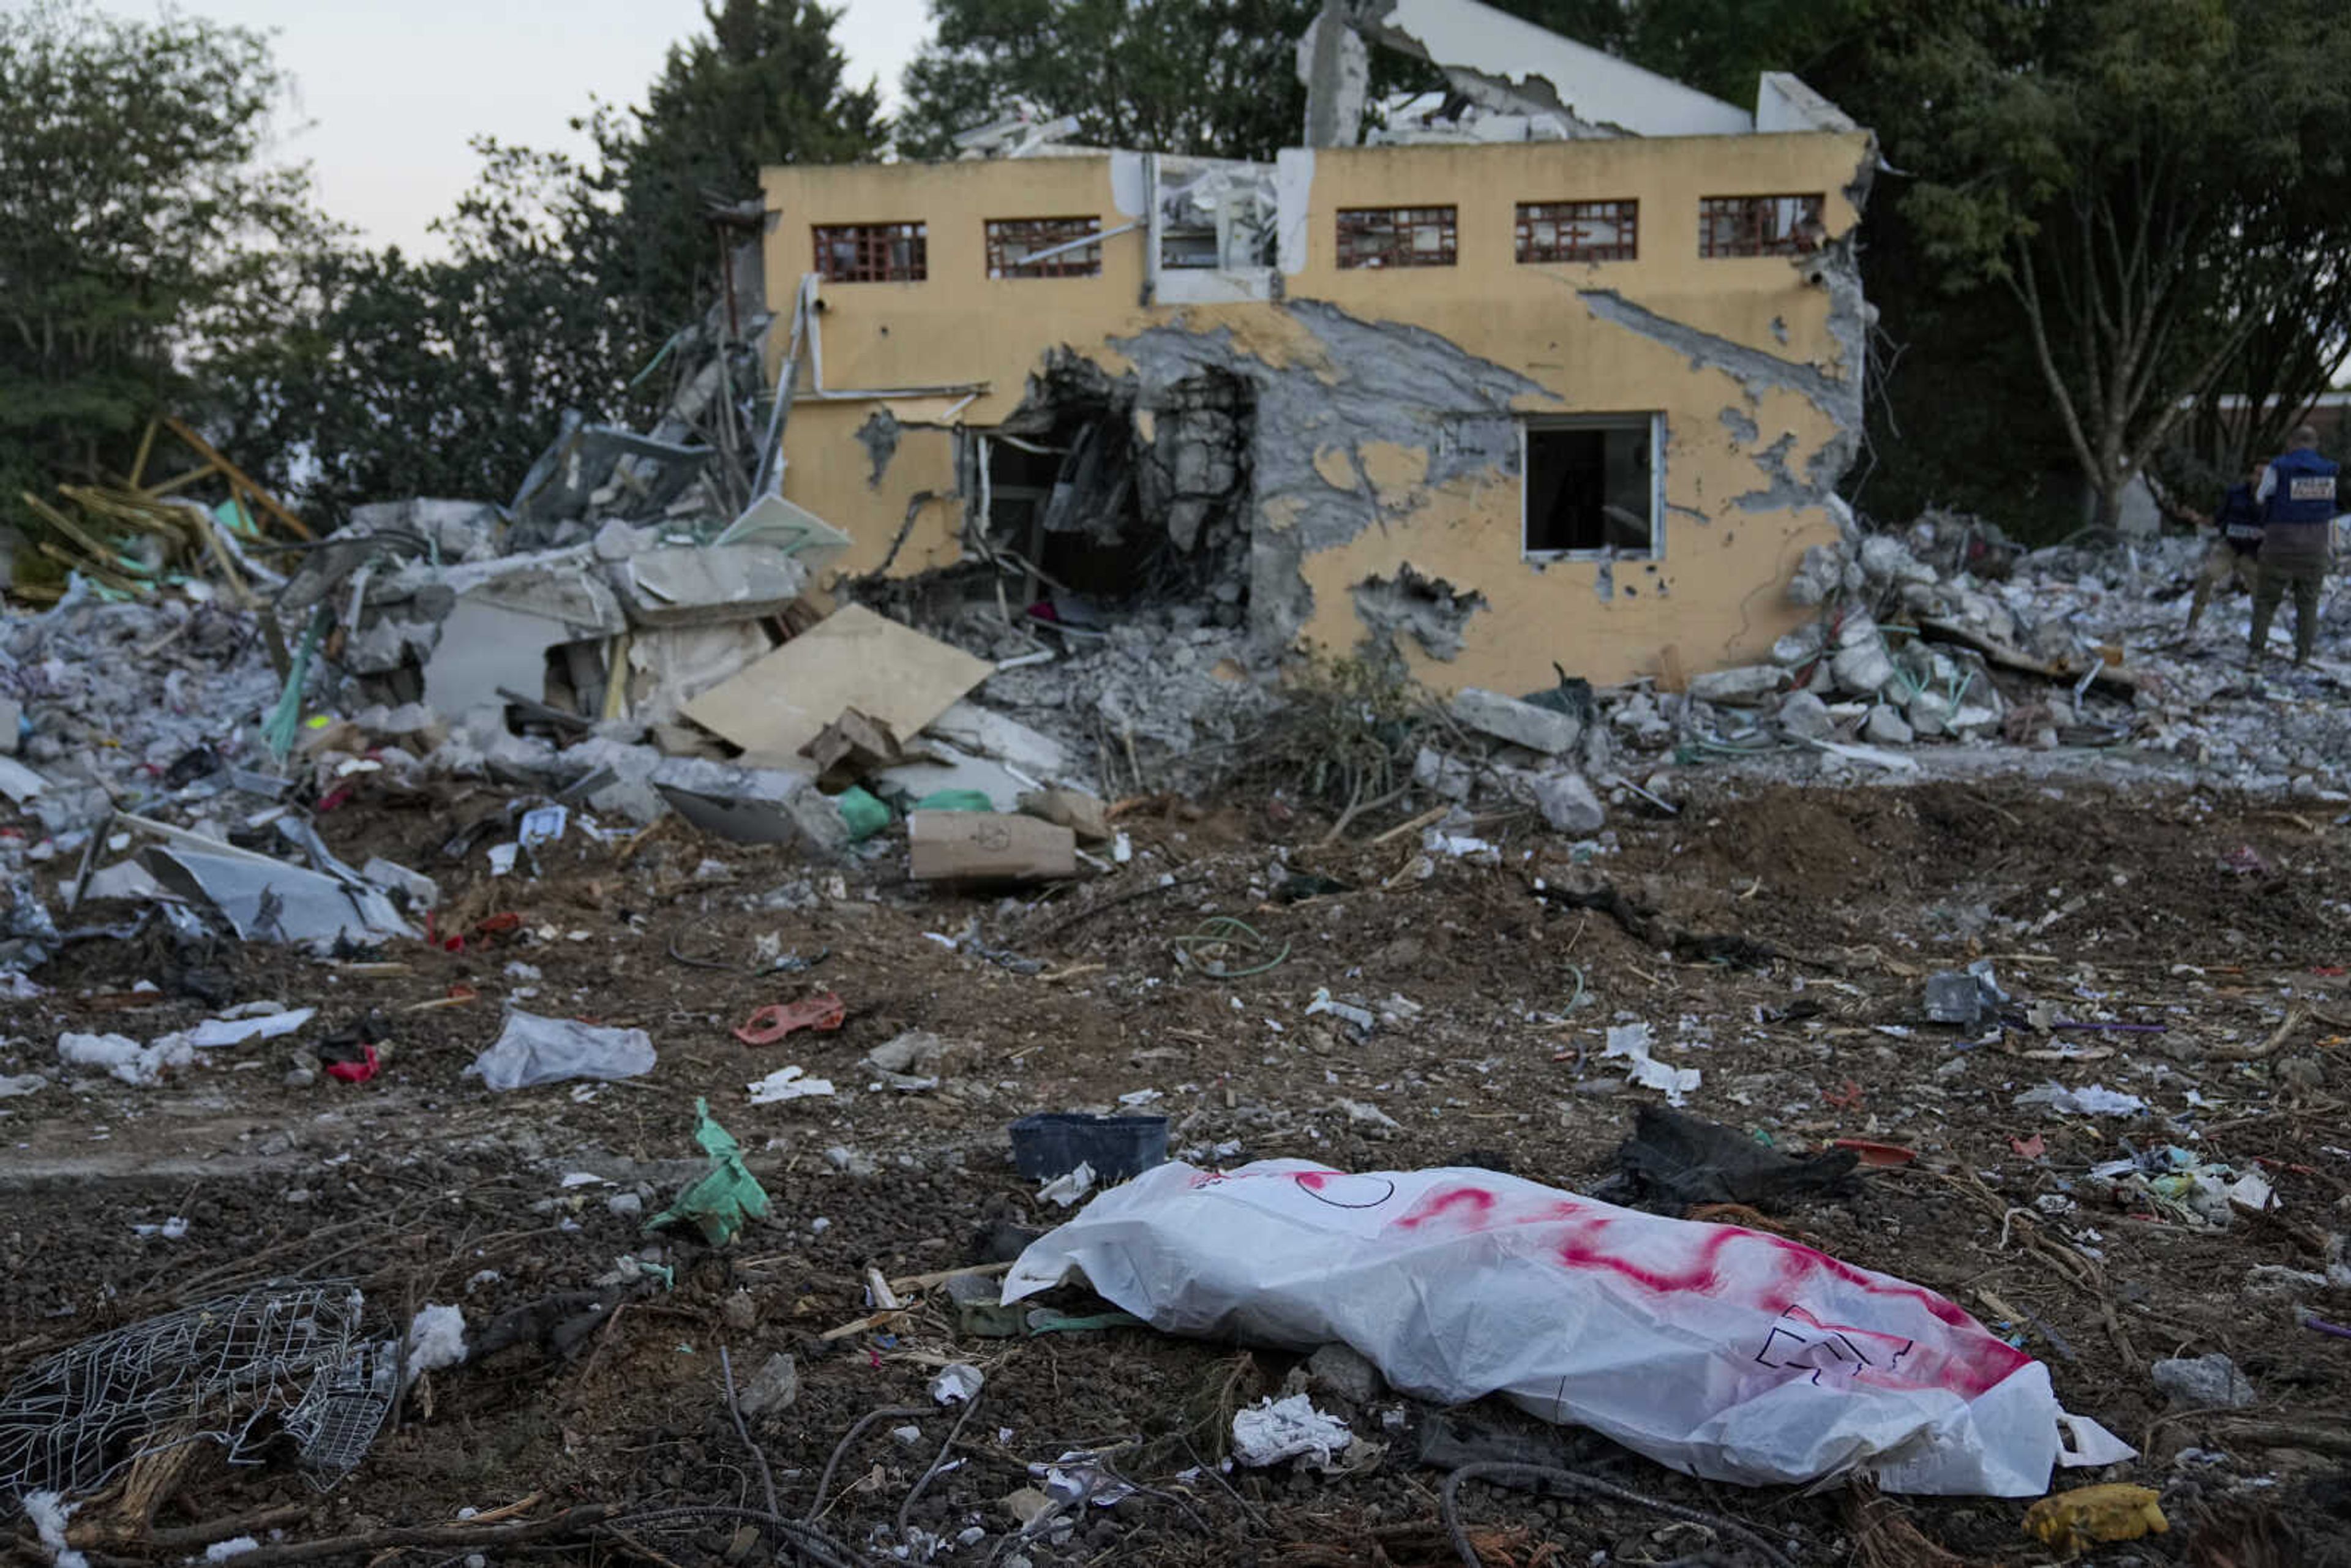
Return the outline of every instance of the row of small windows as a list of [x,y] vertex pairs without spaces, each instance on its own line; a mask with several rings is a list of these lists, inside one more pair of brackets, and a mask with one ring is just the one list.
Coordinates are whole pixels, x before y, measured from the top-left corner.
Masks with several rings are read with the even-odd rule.
[[[1102,268],[1098,216],[987,220],[985,226],[987,268],[989,278],[1099,276]],[[813,233],[815,271],[822,280],[837,282],[925,281],[927,277],[926,225],[919,222],[814,226]]]
[[[1520,264],[1589,263],[1636,260],[1639,247],[1639,202],[1627,200],[1517,204],[1513,254]],[[1700,203],[1699,255],[1706,258],[1805,256],[1825,239],[1821,193],[1702,198]],[[1438,206],[1340,209],[1335,217],[1336,260],[1341,269],[1455,266],[1458,261],[1458,207]],[[1102,272],[1101,222],[1097,216],[986,220],[986,267],[989,278],[1095,277]],[[814,226],[814,268],[822,280],[836,282],[914,282],[927,279],[927,225],[913,222]]]
[[[1591,263],[1637,260],[1639,241],[1639,202],[1629,200],[1516,204],[1514,258],[1520,264]],[[1704,258],[1802,256],[1818,248],[1826,236],[1821,215],[1824,199],[1818,193],[1705,198],[1700,202],[1699,254]],[[1337,214],[1337,264],[1342,269],[1455,266],[1458,259],[1458,208],[1450,206],[1343,209]]]

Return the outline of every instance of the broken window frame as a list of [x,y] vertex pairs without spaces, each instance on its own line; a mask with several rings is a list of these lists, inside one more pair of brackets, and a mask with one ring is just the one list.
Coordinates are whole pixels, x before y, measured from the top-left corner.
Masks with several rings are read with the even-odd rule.
[[[1458,265],[1458,207],[1452,204],[1415,206],[1340,208],[1334,219],[1334,255],[1339,270],[1382,270],[1393,267],[1452,267]],[[1422,233],[1430,231],[1437,236],[1436,245],[1426,249],[1418,243]]]
[[[828,283],[918,282],[927,281],[927,224],[920,220],[811,225],[815,273]],[[849,247],[845,260],[841,246]]]
[[1821,193],[1785,193],[1772,194],[1702,197],[1699,205],[1699,256],[1705,259],[1802,256],[1818,248],[1826,196]]
[[[987,276],[994,280],[1090,277],[1100,277],[1102,271],[1102,221],[1099,215],[984,219]],[[1040,253],[1054,253],[1037,259]]]
[[[1521,265],[1573,264],[1638,260],[1639,204],[1636,198],[1518,203],[1515,209],[1515,261]],[[1537,228],[1550,225],[1552,237],[1547,246],[1539,241]],[[1594,243],[1594,236],[1603,232],[1615,236],[1605,243]]]
[[[1531,562],[1629,560],[1661,562],[1666,559],[1666,507],[1663,479],[1667,422],[1662,413],[1651,411],[1596,414],[1522,416],[1516,422],[1519,443],[1520,559]],[[1541,433],[1622,430],[1646,428],[1649,532],[1646,549],[1639,550],[1606,544],[1592,548],[1540,549],[1531,547],[1530,505],[1534,492],[1533,437]]]

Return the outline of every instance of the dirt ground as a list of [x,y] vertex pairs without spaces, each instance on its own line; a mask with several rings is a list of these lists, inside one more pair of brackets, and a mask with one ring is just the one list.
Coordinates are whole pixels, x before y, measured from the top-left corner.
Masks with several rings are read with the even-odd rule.
[[[440,935],[513,912],[517,928],[340,967],[255,944],[193,966],[157,934],[78,942],[38,975],[50,994],[7,1008],[0,1072],[49,1064],[64,1029],[152,1037],[254,998],[321,1009],[300,1036],[214,1051],[160,1088],[94,1079],[0,1103],[0,1380],[91,1333],[275,1279],[352,1279],[388,1334],[427,1301],[461,1304],[473,1329],[563,1292],[603,1291],[620,1308],[563,1353],[531,1341],[425,1378],[357,1471],[321,1495],[287,1465],[189,1467],[153,1516],[154,1537],[94,1556],[174,1562],[227,1534],[256,1534],[267,1561],[708,1563],[904,1560],[903,1528],[943,1539],[937,1562],[1374,1568],[1459,1562],[1440,1521],[1441,1437],[1535,1445],[1621,1488],[1748,1523],[1800,1563],[2046,1563],[2066,1556],[2025,1533],[2025,1501],[1761,1490],[1702,1483],[1489,1400],[1444,1417],[1393,1396],[1352,1413],[1384,1455],[1350,1471],[1221,1469],[1233,1406],[1280,1390],[1301,1358],[1112,1327],[996,1340],[963,1333],[943,1290],[865,1331],[867,1270],[897,1280],[991,1260],[1061,1216],[1011,1169],[1005,1125],[1032,1110],[1103,1109],[1150,1090],[1176,1154],[1216,1166],[1292,1155],[1362,1170],[1471,1163],[1579,1189],[1606,1176],[1643,1101],[1599,1051],[1608,1023],[1648,1021],[1666,1058],[1704,1072],[1687,1109],[1796,1152],[1849,1137],[1902,1145],[1916,1157],[1768,1219],[1831,1255],[1932,1287],[2049,1364],[2060,1398],[2142,1449],[2137,1463],[2055,1481],[2128,1480],[2159,1490],[2170,1530],[2082,1560],[2234,1568],[2351,1561],[2351,1342],[2302,1325],[2351,1305],[2262,1281],[2257,1266],[2320,1271],[2351,1215],[2343,885],[2351,841],[2325,806],[2032,782],[1809,790],[1717,777],[1692,786],[1679,816],[1618,817],[1612,848],[1581,867],[1531,819],[1480,823],[1494,857],[1434,856],[1375,821],[1325,847],[1326,820],[1262,794],[1127,808],[1134,860],[1090,883],[1004,897],[909,885],[899,848],[838,871],[665,828],[605,842],[576,831],[507,878],[439,852],[454,829],[503,803],[486,788],[357,800],[319,820],[338,855],[387,854],[441,880]],[[1469,1485],[1460,1516],[1487,1564],[1762,1563],[1733,1536],[1625,1502]],[[507,1003],[646,1030],[660,1058],[643,1078],[496,1093],[461,1074]],[[2270,1179],[2277,1207],[2216,1228],[2112,1194],[2086,1172],[2120,1154],[2173,1145]],[[699,1097],[740,1141],[774,1207],[727,1248],[641,1225],[704,1166],[691,1137]],[[778,1351],[798,1358],[798,1401],[750,1423],[784,1516],[800,1519],[853,1424],[895,1406],[841,1448],[819,1525],[852,1556],[796,1555],[724,1510],[767,1510],[762,1477],[726,1411],[720,1350],[743,1382]],[[2158,1030],[1957,1030],[1923,1020],[1925,977],[1980,956],[2037,1017]],[[1074,1449],[1138,1489],[1019,1539],[1004,1500]],[[2149,1381],[2157,1359],[2229,1354],[2257,1395],[2242,1410],[2180,1410]],[[880,1088],[860,1058],[913,1029],[963,1042],[934,1091]],[[754,1048],[730,1034],[756,1008],[823,989],[847,1004],[841,1029]],[[372,1010],[383,1016],[382,1073],[358,1086],[317,1075],[312,1041]],[[2137,1116],[2062,1116],[2013,1100],[2046,1079],[2144,1097]],[[755,1107],[745,1086],[791,1063],[835,1082],[835,1094]],[[967,1421],[933,1406],[925,1384],[950,1360],[987,1374]],[[514,1506],[546,1534],[486,1548],[459,1513]],[[1366,1040],[1305,1009],[1321,987],[1388,1014]],[[566,1510],[714,1510],[592,1533]],[[1262,946],[1186,944],[1216,915],[1246,921]],[[1644,931],[1562,894],[1601,878]],[[1284,879],[1304,873],[1352,888],[1285,903]],[[674,1268],[674,1283],[615,1278],[624,1256]],[[1186,950],[1259,973],[1226,979],[1178,960]],[[753,973],[782,954],[820,959],[799,973]],[[185,1218],[178,1240],[133,1229]]]

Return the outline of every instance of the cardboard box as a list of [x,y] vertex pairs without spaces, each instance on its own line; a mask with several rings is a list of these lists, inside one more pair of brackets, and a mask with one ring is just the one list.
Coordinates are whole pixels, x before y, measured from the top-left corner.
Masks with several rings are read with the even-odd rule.
[[910,876],[916,881],[964,880],[1036,881],[1070,877],[1075,873],[1075,837],[1071,829],[1023,816],[976,812],[917,811],[909,815]]

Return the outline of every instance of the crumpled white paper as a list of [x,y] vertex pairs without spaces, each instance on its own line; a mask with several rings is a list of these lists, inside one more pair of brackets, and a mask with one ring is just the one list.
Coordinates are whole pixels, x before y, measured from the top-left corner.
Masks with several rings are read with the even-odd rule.
[[1351,1175],[1291,1159],[1217,1173],[1171,1162],[1107,1192],[1026,1250],[1007,1279],[1002,1300],[1011,1303],[1080,1274],[1106,1299],[1165,1332],[1305,1349],[1342,1342],[1371,1360],[1397,1390],[1446,1406],[1500,1392],[1541,1418],[1588,1427],[1684,1473],[1746,1485],[1793,1484],[1858,1470],[1889,1491],[2039,1497],[2056,1461],[2111,1463],[2130,1451],[2088,1421],[2073,1422],[2077,1454],[2061,1452],[2060,1416],[2046,1369],[1933,1292],[1769,1234],[1642,1214],[1493,1172],[1464,1168]]
[[1277,1401],[1269,1397],[1254,1406],[1235,1411],[1230,1448],[1234,1458],[1244,1467],[1261,1468],[1287,1459],[1311,1455],[1325,1465],[1353,1439],[1349,1424],[1313,1408],[1308,1395],[1300,1394]]

